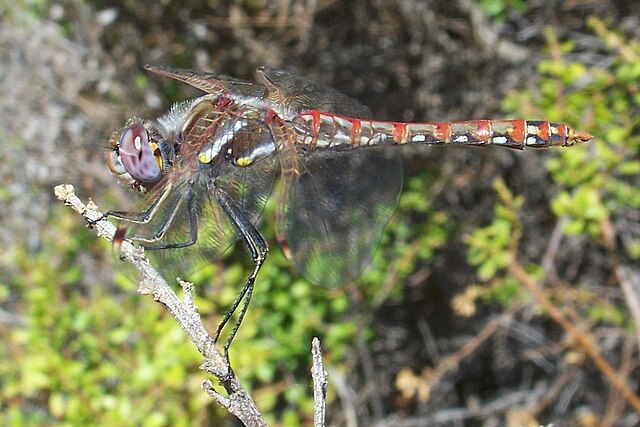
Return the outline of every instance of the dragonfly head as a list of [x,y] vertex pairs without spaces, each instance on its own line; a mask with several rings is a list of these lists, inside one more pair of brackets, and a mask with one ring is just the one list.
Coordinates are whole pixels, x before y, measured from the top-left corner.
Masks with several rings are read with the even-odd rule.
[[128,121],[125,127],[115,132],[109,142],[110,151],[106,155],[106,162],[112,173],[124,184],[142,191],[161,179],[169,163],[170,150],[167,148],[169,144],[165,142],[154,128],[137,117]]

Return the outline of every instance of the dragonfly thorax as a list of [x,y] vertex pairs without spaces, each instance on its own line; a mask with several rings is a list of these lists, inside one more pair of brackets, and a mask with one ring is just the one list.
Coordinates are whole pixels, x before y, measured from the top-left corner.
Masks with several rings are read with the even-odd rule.
[[227,154],[236,166],[245,167],[253,164],[256,162],[269,157],[276,152],[276,146],[272,132],[263,122],[255,121],[248,121],[243,124],[243,132],[238,133],[228,146]]
[[222,163],[229,163],[238,167],[246,167],[275,153],[276,149],[273,134],[260,113],[249,108],[244,107],[239,109],[229,110],[220,118],[213,130],[213,134],[206,142],[200,150],[198,156],[198,160],[201,164]]

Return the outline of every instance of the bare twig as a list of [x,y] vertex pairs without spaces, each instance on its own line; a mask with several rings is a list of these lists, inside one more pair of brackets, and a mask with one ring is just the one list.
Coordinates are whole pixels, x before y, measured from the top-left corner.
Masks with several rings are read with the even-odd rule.
[[326,395],[328,382],[327,381],[327,374],[324,368],[322,358],[322,351],[319,339],[315,336],[312,341],[312,353],[313,363],[311,371],[313,381],[314,403],[314,427],[324,427],[325,423]]
[[375,424],[375,427],[415,427],[433,425],[462,425],[464,421],[476,418],[486,418],[498,414],[503,414],[510,408],[520,405],[524,402],[541,399],[545,390],[538,387],[528,390],[516,391],[500,397],[481,406],[473,407],[446,409],[417,417],[411,418],[401,418],[395,415],[379,422]]
[[627,401],[636,411],[640,411],[640,399],[636,393],[629,387],[625,378],[617,372],[603,357],[594,337],[587,333],[578,329],[551,303],[540,286],[532,276],[528,274],[524,268],[517,262],[514,255],[508,269],[525,287],[555,322],[562,327],[565,331],[580,347],[589,356],[596,366],[613,386]]
[[478,349],[481,345],[498,331],[502,327],[510,322],[513,317],[515,312],[522,308],[518,305],[514,305],[510,310],[498,317],[490,321],[475,337],[454,353],[449,355],[438,363],[437,367],[429,377],[429,385],[432,390],[437,386],[446,374],[458,368],[462,361]]
[[[238,418],[245,426],[266,426],[265,421],[252,399],[232,372],[228,370],[226,360],[216,347],[215,343],[202,323],[198,310],[193,301],[193,289],[191,283],[181,282],[185,297],[182,301],[173,290],[144,256],[144,251],[125,241],[120,246],[122,258],[133,265],[142,277],[137,290],[142,294],[150,294],[167,308],[203,356],[204,361],[201,367],[205,372],[218,378],[228,394],[228,398],[216,392],[210,380],[203,381],[202,387],[222,406]],[[56,196],[79,213],[88,221],[92,223],[99,237],[112,241],[117,228],[109,221],[102,219],[103,215],[91,200],[85,205],[74,193],[74,188],[70,185],[60,185],[55,188]]]

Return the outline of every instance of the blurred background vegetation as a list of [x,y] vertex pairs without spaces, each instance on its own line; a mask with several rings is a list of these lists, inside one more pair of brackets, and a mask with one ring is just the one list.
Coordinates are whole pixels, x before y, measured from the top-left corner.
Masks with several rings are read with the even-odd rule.
[[[274,249],[258,279],[253,302],[231,352],[232,364],[272,426],[311,424],[310,345],[313,335],[321,338],[330,382],[328,414],[332,425],[471,425],[631,426],[640,423],[639,408],[631,403],[638,392],[640,259],[640,4],[635,1],[398,0],[390,1],[278,0],[182,2],[82,1],[0,0],[0,425],[67,425],[234,425],[235,421],[216,406],[201,389],[200,357],[170,316],[150,298],[136,294],[135,278],[106,242],[96,239],[79,217],[53,199],[53,186],[66,181],[105,209],[129,207],[136,197],[116,184],[102,161],[109,134],[133,115],[152,118],[164,112],[172,102],[198,94],[192,88],[143,73],[141,66],[150,63],[209,70],[251,80],[258,65],[280,66],[332,86],[367,104],[380,119],[421,121],[513,117],[562,121],[596,135],[589,145],[541,152],[445,147],[404,150],[406,177],[402,199],[370,269],[350,287],[330,292],[311,286],[282,258],[273,239],[273,206],[269,204],[262,229]],[[227,256],[201,269],[198,304],[212,330],[239,290],[251,260],[239,244]],[[622,386],[606,374],[603,361],[624,380]]]

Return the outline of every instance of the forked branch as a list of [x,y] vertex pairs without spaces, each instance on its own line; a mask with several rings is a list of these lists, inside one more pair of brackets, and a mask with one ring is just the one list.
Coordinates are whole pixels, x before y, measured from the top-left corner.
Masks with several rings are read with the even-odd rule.
[[[180,282],[185,292],[182,301],[145,257],[143,249],[136,247],[124,240],[120,247],[121,257],[134,266],[142,278],[138,286],[138,293],[153,295],[154,299],[166,307],[197,348],[204,358],[201,368],[209,374],[218,378],[228,394],[228,397],[218,394],[210,380],[203,381],[202,388],[222,406],[238,418],[245,426],[265,426],[266,424],[262,415],[252,399],[232,372],[228,372],[226,360],[215,345],[214,341],[204,326],[193,300],[194,291],[190,283]],[[93,202],[84,203],[75,195],[73,185],[60,185],[55,188],[55,195],[93,224],[98,236],[113,241],[117,228],[109,221],[102,219],[102,214]]]

